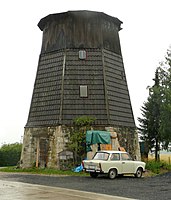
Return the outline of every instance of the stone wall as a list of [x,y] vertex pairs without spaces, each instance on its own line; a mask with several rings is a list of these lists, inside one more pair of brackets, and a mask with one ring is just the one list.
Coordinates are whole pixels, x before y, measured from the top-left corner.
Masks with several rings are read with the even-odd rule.
[[[114,137],[113,139],[119,146],[124,148],[127,152],[129,152],[132,157],[133,158],[137,160],[141,160],[140,148],[138,138],[138,134],[135,128],[126,128],[122,127],[124,128],[112,128],[114,133],[117,135],[116,140]],[[113,131],[111,130],[110,130],[111,132]]]
[[[65,136],[69,134],[67,126],[56,126],[58,127],[35,128],[25,128],[23,143],[23,147],[21,157],[20,164],[21,168],[39,167],[43,168],[47,167],[48,168],[53,168],[60,169],[60,159],[59,157],[60,153],[66,150],[66,144],[68,141],[68,137]],[[103,127],[103,130],[108,130],[111,134],[111,150],[118,150],[119,147],[122,147],[131,154],[132,157],[137,159],[137,161],[141,159],[140,155],[140,151],[138,139],[138,135],[134,129],[130,129],[107,127]],[[93,152],[90,152],[87,154],[88,158],[91,158],[97,150],[97,145],[92,146]],[[97,130],[97,126],[96,128],[95,127],[92,129]],[[102,126],[100,129],[102,130]]]
[[67,139],[65,136],[65,130],[62,130],[62,126],[58,126],[56,127],[36,128],[25,128],[23,143],[23,147],[21,156],[20,165],[23,168],[27,168],[35,166],[45,168],[43,167],[54,168],[59,168],[59,159],[58,157],[59,153],[65,149],[65,145],[67,141]]

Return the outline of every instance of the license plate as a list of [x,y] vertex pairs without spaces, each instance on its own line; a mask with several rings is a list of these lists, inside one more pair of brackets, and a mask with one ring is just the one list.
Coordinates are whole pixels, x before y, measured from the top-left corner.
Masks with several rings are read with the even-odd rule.
[[89,164],[88,169],[95,169],[95,166],[90,165]]

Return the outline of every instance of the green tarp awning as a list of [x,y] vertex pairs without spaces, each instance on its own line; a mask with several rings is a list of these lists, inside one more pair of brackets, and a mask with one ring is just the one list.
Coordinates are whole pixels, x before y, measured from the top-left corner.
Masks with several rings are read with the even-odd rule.
[[87,152],[90,151],[91,151],[91,147],[89,147],[93,144],[111,144],[111,142],[110,133],[107,131],[102,131],[94,130],[92,131],[87,131],[86,134],[86,146]]

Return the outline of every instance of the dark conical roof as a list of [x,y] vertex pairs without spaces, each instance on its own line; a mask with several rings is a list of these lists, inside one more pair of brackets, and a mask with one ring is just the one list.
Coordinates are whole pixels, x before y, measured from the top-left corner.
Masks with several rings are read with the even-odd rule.
[[73,16],[74,16],[80,19],[81,20],[86,19],[90,20],[96,18],[104,18],[110,21],[113,21],[119,28],[120,31],[121,27],[120,27],[122,23],[118,18],[114,17],[112,17],[102,12],[99,12],[84,10],[77,11],[79,10],[76,11],[71,11],[60,13],[50,14],[40,20],[38,24],[38,27],[43,31],[47,23],[54,21],[61,20],[59,19],[69,18]]
[[43,39],[42,48],[41,52],[43,53],[57,50],[67,48],[106,48],[116,53],[121,54],[119,41],[118,32],[121,28],[121,24],[122,22],[118,19],[105,14],[101,12],[85,11],[69,11],[63,13],[51,14],[47,16],[40,20],[38,24],[39,28],[43,31]]

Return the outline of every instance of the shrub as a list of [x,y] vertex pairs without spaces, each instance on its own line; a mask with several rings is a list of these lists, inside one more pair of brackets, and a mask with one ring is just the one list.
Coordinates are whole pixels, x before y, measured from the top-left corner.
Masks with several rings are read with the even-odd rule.
[[12,144],[4,144],[0,149],[0,165],[1,167],[6,166],[12,166],[17,165],[17,164],[20,159],[21,152],[22,146],[22,144],[16,143]]
[[170,165],[163,161],[157,161],[157,162],[153,160],[149,161],[146,163],[146,169],[149,170],[150,170],[154,173],[158,174],[162,172],[164,170],[171,170],[171,165]]

